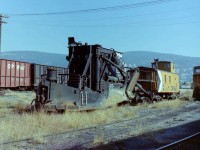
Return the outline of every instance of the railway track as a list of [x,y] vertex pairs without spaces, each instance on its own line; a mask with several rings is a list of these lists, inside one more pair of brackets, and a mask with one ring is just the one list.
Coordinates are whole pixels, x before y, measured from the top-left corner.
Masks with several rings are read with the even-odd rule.
[[166,150],[181,149],[200,149],[200,132],[198,132],[182,139],[176,141],[167,145],[161,147],[155,150]]
[[[47,143],[40,144],[36,144],[32,138],[19,141],[3,143],[0,143],[0,149],[6,149],[14,146],[15,148],[16,146],[20,149],[47,149],[64,149],[73,148],[77,146],[79,147],[90,148],[96,146],[103,143],[107,143],[124,139],[128,138],[142,134],[142,132],[135,134],[134,131],[138,130],[138,124],[140,128],[144,127],[146,131],[153,131],[158,130],[163,128],[163,124],[169,123],[171,125],[175,125],[191,121],[192,114],[197,114],[200,110],[199,105],[188,105],[183,108],[178,109],[173,111],[172,110],[164,111],[159,114],[155,112],[150,115],[148,111],[137,118],[129,119],[103,125],[95,126],[83,129],[73,130],[67,132],[54,135],[48,135],[43,137]],[[180,122],[181,118],[181,114],[186,111],[187,109],[187,113],[191,113],[191,115],[187,117],[185,122]],[[173,123],[176,122],[176,124]]]

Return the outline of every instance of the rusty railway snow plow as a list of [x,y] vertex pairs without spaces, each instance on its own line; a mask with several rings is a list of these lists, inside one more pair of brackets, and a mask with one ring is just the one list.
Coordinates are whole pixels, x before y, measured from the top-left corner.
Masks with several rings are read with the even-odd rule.
[[97,109],[108,98],[111,91],[115,89],[122,90],[129,100],[135,97],[133,90],[136,84],[139,77],[139,72],[136,68],[131,78],[129,73],[131,69],[126,70],[124,67],[124,63],[121,58],[122,54],[118,52],[113,49],[108,49],[104,48],[100,45],[91,45],[78,43],[71,37],[68,44],[69,52],[66,58],[69,61],[68,66],[68,72],[65,74],[60,74],[63,80],[62,83],[57,83],[55,78],[56,70],[49,68],[46,78],[43,79],[38,86],[36,91],[35,108],[37,111],[41,109],[55,110],[60,111],[64,111],[67,109]]

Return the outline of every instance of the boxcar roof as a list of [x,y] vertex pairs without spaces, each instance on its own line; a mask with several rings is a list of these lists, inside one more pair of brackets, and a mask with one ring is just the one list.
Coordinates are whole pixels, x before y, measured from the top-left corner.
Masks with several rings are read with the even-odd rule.
[[1,58],[0,60],[11,61],[16,62],[27,63],[31,64],[32,63],[28,62],[16,60],[5,59]]

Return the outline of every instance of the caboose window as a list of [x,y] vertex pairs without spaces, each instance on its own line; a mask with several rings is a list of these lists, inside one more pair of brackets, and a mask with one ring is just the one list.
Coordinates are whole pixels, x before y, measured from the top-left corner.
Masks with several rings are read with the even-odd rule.
[[195,72],[196,73],[200,74],[198,73],[200,73],[200,69],[196,69]]
[[163,77],[165,78],[165,82],[167,82],[166,75]]
[[165,70],[166,69],[170,68],[170,64],[169,63],[165,63],[164,66]]

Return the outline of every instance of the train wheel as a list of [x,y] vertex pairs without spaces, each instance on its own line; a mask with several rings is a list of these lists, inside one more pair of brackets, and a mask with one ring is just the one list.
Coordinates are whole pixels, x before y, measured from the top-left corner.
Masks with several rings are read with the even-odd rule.
[[26,91],[26,87],[18,87],[19,91]]
[[156,101],[162,101],[162,97],[158,95],[154,95],[153,100]]
[[151,102],[150,98],[146,97],[142,97],[141,100],[143,104]]
[[35,109],[37,112],[41,111],[42,107],[42,104],[38,102],[35,102]]
[[31,105],[27,112],[31,113],[35,111],[35,106],[33,105]]
[[167,100],[172,100],[173,98],[173,96],[171,95],[167,95]]
[[157,101],[162,101],[162,97],[161,96],[157,96]]
[[134,99],[132,99],[130,103],[132,105],[130,106],[134,106],[137,105],[140,101],[141,100],[140,96],[136,95]]
[[57,112],[59,114],[64,114],[65,113],[65,109],[58,109]]

